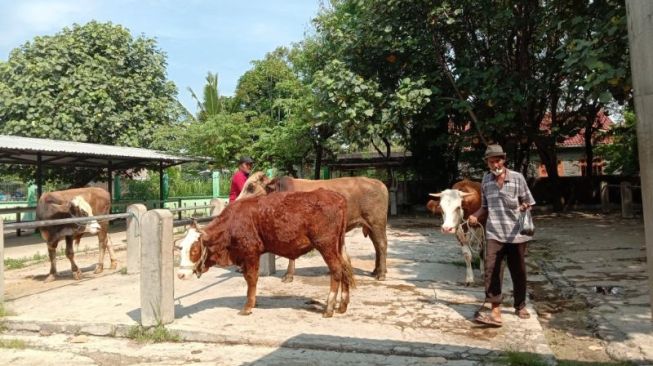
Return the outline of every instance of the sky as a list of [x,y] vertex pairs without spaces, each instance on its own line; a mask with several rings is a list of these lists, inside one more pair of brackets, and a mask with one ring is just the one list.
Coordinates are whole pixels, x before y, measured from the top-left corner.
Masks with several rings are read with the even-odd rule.
[[218,73],[220,95],[233,95],[239,77],[252,67],[251,61],[261,59],[269,52],[280,46],[288,46],[303,39],[305,34],[311,32],[311,20],[318,12],[320,0],[186,0],[182,1],[160,0],[0,0],[0,60],[6,61],[11,51],[37,36],[52,35],[75,23],[84,24],[92,20],[119,24],[129,29],[133,37],[143,35],[157,40],[159,48],[167,54],[168,78],[177,85],[179,101],[193,113],[198,109],[188,90],[190,86],[200,98],[208,72]]

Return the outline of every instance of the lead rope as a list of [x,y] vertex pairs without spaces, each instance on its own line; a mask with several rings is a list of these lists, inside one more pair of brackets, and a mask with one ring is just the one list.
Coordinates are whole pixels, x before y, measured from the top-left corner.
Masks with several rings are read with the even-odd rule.
[[[479,222],[476,227],[471,226],[468,221],[469,220],[465,220],[456,228],[456,236],[464,239],[468,244],[470,248],[473,252],[476,251],[479,255],[483,255],[483,259],[484,263],[487,263],[487,259],[486,240],[484,226]],[[484,295],[484,300],[482,304],[478,309],[475,315],[480,313],[484,309],[486,302]],[[467,225],[468,229],[466,234],[463,229],[463,225]],[[485,277],[485,273],[482,273],[483,277]]]

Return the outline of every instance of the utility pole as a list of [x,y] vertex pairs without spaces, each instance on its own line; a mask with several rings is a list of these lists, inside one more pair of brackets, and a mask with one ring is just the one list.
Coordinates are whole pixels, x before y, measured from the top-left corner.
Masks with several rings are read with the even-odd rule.
[[637,134],[639,154],[642,199],[647,259],[647,266],[649,282],[649,294],[651,298],[651,307],[653,315],[653,61],[653,1],[647,0],[626,0],[629,43],[634,93],[635,109],[637,120]]

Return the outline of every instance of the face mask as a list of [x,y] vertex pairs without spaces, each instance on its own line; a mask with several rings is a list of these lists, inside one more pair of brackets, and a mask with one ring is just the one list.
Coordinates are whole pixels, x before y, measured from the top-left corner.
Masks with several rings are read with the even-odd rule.
[[491,171],[495,176],[499,176],[503,173],[503,169],[502,169],[496,168],[498,169],[491,170]]

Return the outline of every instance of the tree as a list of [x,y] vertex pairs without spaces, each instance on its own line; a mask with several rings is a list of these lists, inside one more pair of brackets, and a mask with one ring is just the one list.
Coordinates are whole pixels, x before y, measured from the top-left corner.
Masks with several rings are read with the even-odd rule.
[[[180,113],[175,97],[176,91],[174,84],[166,79],[166,56],[157,46],[155,40],[142,37],[133,38],[127,29],[110,23],[99,23],[94,21],[83,25],[74,25],[52,36],[39,37],[12,51],[7,62],[0,62],[0,130],[6,134],[125,146],[148,147],[152,141],[153,131],[176,120]],[[69,171],[57,177],[76,185],[82,185],[93,179],[100,179],[100,172],[94,171],[79,172],[76,182],[69,182],[72,176]],[[27,177],[32,175],[31,168],[22,171]]]
[[623,123],[614,127],[605,133],[603,137],[607,137],[612,139],[610,144],[599,145],[596,152],[609,162],[604,171],[609,174],[620,174],[630,176],[639,174],[639,164],[637,143],[636,116],[632,109],[625,110]]

